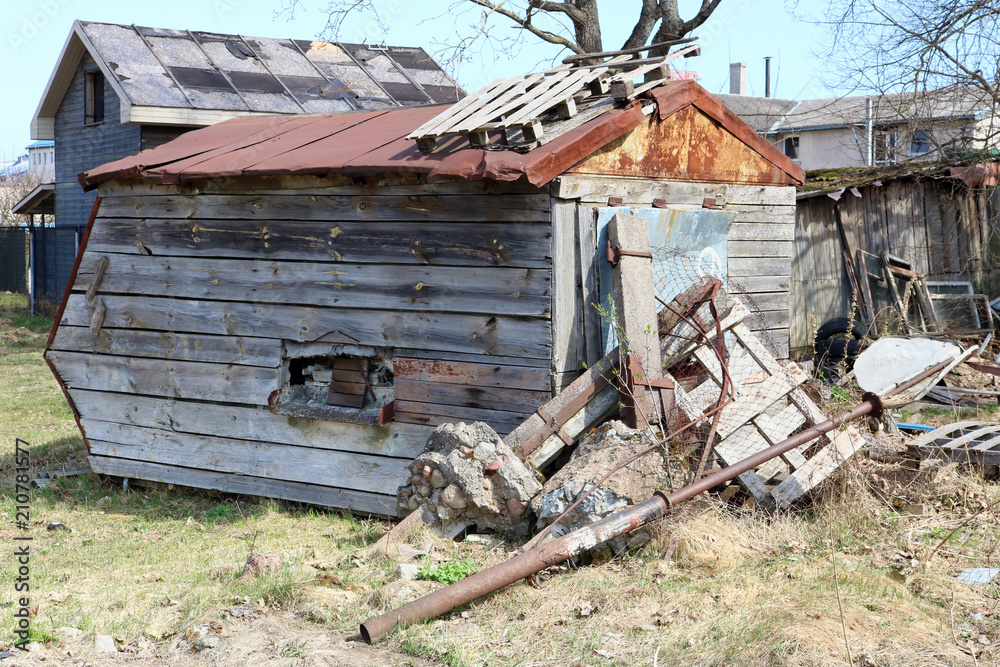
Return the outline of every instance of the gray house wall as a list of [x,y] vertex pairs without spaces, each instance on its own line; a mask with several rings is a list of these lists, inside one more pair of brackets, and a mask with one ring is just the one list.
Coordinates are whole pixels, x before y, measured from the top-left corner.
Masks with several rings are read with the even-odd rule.
[[85,73],[97,67],[92,58],[86,57],[80,63],[55,116],[55,133],[56,227],[79,229],[79,234],[63,229],[36,239],[36,284],[41,292],[54,302],[60,298],[72,272],[78,241],[89,218],[97,192],[84,192],[77,180],[79,173],[113,160],[136,154],[142,149],[156,146],[181,134],[187,128],[172,128],[168,131],[121,123],[119,98],[110,84],[105,80],[104,93],[104,121],[90,126],[84,123],[85,108],[84,103]]

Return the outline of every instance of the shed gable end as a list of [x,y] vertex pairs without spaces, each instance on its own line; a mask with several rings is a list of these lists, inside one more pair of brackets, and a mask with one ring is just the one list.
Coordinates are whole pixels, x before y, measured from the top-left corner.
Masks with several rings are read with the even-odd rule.
[[733,134],[719,122],[693,105],[688,105],[663,120],[658,120],[652,115],[628,134],[611,142],[571,168],[566,173],[622,176],[626,177],[688,181],[758,184],[796,184],[789,175]]

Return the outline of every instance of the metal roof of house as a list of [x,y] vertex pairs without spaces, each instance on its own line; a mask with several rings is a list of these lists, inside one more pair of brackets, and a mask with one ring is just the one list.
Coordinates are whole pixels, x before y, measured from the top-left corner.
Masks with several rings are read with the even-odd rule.
[[826,129],[835,129],[863,125],[866,121],[866,100],[871,99],[874,105],[873,116],[876,125],[887,125],[979,119],[992,111],[993,105],[985,91],[971,88],[950,88],[916,93],[899,93],[880,95],[866,95],[796,101],[771,98],[758,98],[734,95],[718,95],[723,102],[760,133],[769,134]]
[[454,102],[465,93],[422,48],[368,46],[312,40],[294,40],[76,21],[41,101],[32,126],[32,138],[52,139],[51,122],[82,57],[90,54],[122,102],[122,122],[204,126],[233,117],[257,114],[325,113]]
[[[362,176],[390,172],[425,174],[429,182],[448,179],[513,181],[523,177],[536,186],[543,185],[589,155],[639,126],[647,114],[640,99],[621,106],[608,105],[597,117],[561,133],[547,143],[526,152],[471,147],[466,137],[454,136],[441,141],[431,153],[421,153],[408,134],[441,112],[441,106],[371,111],[331,116],[308,116],[237,119],[185,134],[165,145],[102,166],[80,175],[80,182],[88,188],[105,181],[143,177],[162,184],[226,177],[277,175],[329,175]],[[648,91],[661,121],[692,104],[774,165],[775,182],[792,183],[803,181],[802,170],[693,81],[672,81]]]

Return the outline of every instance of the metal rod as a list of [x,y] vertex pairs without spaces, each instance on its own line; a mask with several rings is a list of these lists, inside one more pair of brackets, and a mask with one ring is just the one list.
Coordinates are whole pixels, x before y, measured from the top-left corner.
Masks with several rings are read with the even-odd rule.
[[543,544],[501,563],[361,624],[360,631],[363,639],[370,644],[396,629],[401,629],[418,622],[435,618],[535,573],[562,562],[584,551],[648,523],[663,515],[668,506],[664,496],[658,495],[609,516],[595,523]]

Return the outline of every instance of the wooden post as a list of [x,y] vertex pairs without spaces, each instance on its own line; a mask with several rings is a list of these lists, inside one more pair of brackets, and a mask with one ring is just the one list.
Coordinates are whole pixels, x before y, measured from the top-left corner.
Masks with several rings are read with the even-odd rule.
[[[648,224],[645,218],[618,213],[610,220],[608,230],[610,247],[615,259],[612,276],[620,349],[629,352],[638,360],[640,368],[632,371],[641,380],[661,379],[662,375],[653,272]],[[651,424],[659,422],[659,409],[655,394],[647,387],[637,386],[634,388],[638,422],[643,425],[643,417]]]

